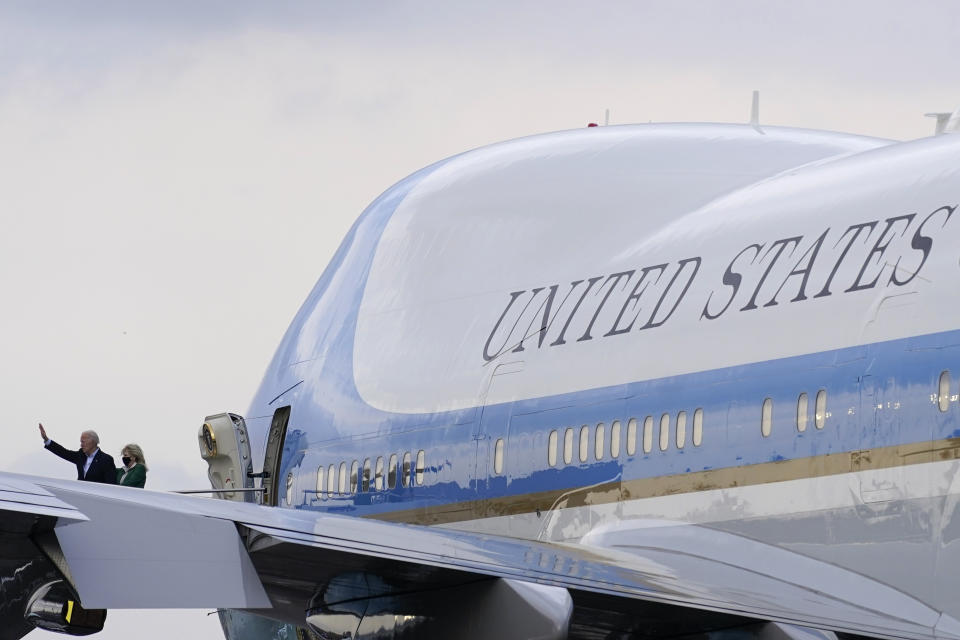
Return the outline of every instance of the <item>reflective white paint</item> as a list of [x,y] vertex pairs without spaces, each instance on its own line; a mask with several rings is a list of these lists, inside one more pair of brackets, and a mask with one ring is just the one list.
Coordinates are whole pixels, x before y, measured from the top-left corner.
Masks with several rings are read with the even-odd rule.
[[[768,128],[763,136],[746,126],[665,125],[613,127],[546,135],[499,144],[453,158],[415,186],[390,219],[377,248],[360,308],[353,361],[355,381],[362,398],[375,407],[397,412],[426,412],[474,406],[484,391],[490,368],[483,358],[484,346],[514,292],[559,284],[557,305],[572,281],[700,256],[704,262],[688,294],[667,324],[648,331],[578,342],[604,289],[602,280],[590,295],[591,312],[577,315],[562,346],[536,348],[536,338],[529,335],[522,356],[526,369],[516,384],[495,386],[485,402],[496,403],[638,380],[635,353],[645,353],[641,380],[837,347],[907,333],[902,326],[878,335],[860,329],[884,299],[884,290],[829,298],[830,313],[840,319],[835,330],[797,336],[789,345],[778,340],[783,322],[804,326],[827,309],[822,299],[703,321],[700,314],[712,291],[724,292],[721,277],[730,261],[746,246],[799,234],[814,239],[825,229],[917,211],[922,215],[959,196],[931,179],[956,162],[960,145],[925,141],[885,148],[887,141],[810,131]],[[490,351],[507,352],[517,344],[541,299],[535,301],[513,336],[497,336]],[[621,303],[607,305],[595,320],[598,335],[614,325]],[[945,282],[916,284],[924,303],[936,304]],[[861,261],[850,259],[835,277],[838,284],[854,280]],[[733,331],[757,336],[750,346],[716,339]],[[926,323],[910,331],[929,332],[949,324],[932,312]],[[823,247],[821,271],[836,259],[843,247]],[[577,296],[571,296],[548,338],[552,341]],[[788,266],[785,259],[769,280],[782,279],[799,255]],[[504,322],[509,325],[527,298],[521,298]],[[914,183],[926,167],[932,184]],[[561,368],[566,376],[546,375]]]

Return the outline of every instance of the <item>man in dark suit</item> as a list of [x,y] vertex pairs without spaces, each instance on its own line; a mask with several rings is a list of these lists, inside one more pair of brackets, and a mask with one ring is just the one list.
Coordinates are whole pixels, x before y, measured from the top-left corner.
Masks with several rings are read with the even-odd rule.
[[116,484],[116,467],[112,457],[99,449],[99,438],[95,432],[91,430],[84,431],[80,437],[80,449],[76,451],[70,451],[48,437],[42,424],[39,425],[40,434],[44,441],[45,448],[58,456],[75,464],[79,480]]

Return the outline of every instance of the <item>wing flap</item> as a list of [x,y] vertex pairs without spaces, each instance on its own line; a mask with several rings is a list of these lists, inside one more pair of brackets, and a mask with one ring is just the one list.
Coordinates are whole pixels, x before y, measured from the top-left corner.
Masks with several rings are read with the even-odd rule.
[[149,505],[149,494],[139,496],[143,501],[107,499],[97,495],[74,491],[63,495],[90,519],[84,522],[58,524],[56,534],[84,605],[89,608],[179,608],[210,607],[238,608],[269,607],[270,601],[255,572],[234,523],[230,520],[159,508]]

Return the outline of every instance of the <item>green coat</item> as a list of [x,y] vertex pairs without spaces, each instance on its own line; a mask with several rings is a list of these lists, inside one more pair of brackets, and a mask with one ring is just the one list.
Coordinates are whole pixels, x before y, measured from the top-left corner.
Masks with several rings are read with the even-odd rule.
[[126,470],[122,467],[117,469],[117,484],[127,486],[144,488],[146,480],[146,469],[143,464],[137,463],[124,475]]

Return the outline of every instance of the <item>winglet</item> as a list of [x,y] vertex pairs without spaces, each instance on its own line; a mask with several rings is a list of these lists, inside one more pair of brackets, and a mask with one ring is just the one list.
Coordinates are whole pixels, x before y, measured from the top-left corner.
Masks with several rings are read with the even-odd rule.
[[954,112],[936,112],[923,114],[927,117],[931,117],[936,118],[935,129],[934,135],[939,135],[947,133],[956,133],[960,132],[960,109]]
[[944,128],[944,133],[960,133],[960,107],[952,114]]

